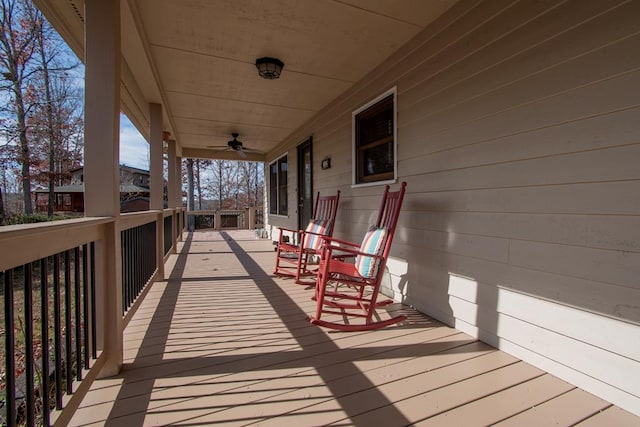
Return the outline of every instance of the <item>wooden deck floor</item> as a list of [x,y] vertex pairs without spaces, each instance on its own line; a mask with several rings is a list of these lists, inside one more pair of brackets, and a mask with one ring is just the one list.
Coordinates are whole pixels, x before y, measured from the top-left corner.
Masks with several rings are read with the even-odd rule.
[[538,369],[425,316],[398,305],[390,310],[406,310],[410,317],[406,324],[372,332],[330,333],[305,321],[314,306],[309,289],[271,275],[275,255],[270,241],[255,240],[250,232],[231,232],[198,232],[184,242],[181,253],[170,261],[167,267],[168,282],[155,283],[127,328],[125,339],[125,366],[120,376],[96,381],[72,421],[71,425],[243,425],[306,426],[315,425],[396,426],[553,425],[610,426],[639,425],[639,418]]

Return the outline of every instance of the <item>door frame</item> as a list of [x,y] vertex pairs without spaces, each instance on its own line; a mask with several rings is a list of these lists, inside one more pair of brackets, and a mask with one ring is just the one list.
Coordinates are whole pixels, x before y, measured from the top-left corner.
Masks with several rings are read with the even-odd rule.
[[296,202],[298,207],[297,212],[298,229],[305,227],[308,220],[303,220],[303,210],[300,205],[303,203],[301,191],[304,187],[304,182],[305,172],[303,162],[303,152],[308,146],[309,152],[309,167],[310,179],[309,183],[310,205],[310,215],[313,214],[314,193],[313,192],[313,136],[310,136],[297,146],[297,198]]

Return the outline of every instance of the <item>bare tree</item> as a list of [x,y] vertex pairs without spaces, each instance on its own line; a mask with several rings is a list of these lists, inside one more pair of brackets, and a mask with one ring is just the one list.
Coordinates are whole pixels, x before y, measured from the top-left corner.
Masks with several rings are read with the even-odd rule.
[[60,186],[64,174],[68,172],[69,164],[65,165],[64,159],[68,156],[69,152],[64,146],[73,132],[77,131],[77,124],[80,119],[77,113],[77,105],[73,105],[73,91],[68,83],[67,72],[73,69],[76,65],[61,66],[59,59],[62,51],[62,42],[39,11],[35,11],[34,18],[39,24],[36,29],[36,44],[39,55],[40,85],[44,91],[44,98],[40,100],[39,107],[43,114],[35,114],[33,119],[36,123],[37,134],[48,142],[46,157],[48,161],[48,169],[44,174],[48,188],[48,196],[47,213],[50,218],[53,214],[55,193],[54,188],[57,182]]
[[30,150],[27,132],[27,118],[30,107],[29,101],[35,91],[28,83],[35,70],[31,68],[31,61],[36,49],[35,41],[38,31],[39,24],[35,16],[35,8],[29,0],[1,0],[2,8],[2,14],[0,18],[0,25],[3,29],[0,33],[0,71],[8,84],[2,86],[2,89],[9,91],[12,100],[11,107],[15,116],[14,134],[17,138],[20,150],[18,159],[21,165],[24,211],[28,214],[34,213],[31,199]]
[[4,225],[6,215],[5,213],[3,197],[3,187],[1,183],[0,185],[0,226]]

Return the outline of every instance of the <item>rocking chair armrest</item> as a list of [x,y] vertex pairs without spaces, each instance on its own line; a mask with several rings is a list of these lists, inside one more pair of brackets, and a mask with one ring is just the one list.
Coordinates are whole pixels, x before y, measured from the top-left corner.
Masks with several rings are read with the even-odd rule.
[[[382,255],[363,252],[359,250],[359,245],[357,249],[344,247],[345,246],[329,245],[324,244],[323,249],[329,251],[330,258],[339,258],[354,257],[360,255],[380,259],[384,258]],[[337,255],[333,255],[333,250],[341,252],[341,253]]]
[[[355,248],[359,248],[360,244],[336,238],[329,236],[322,236],[320,237],[324,240],[323,245],[327,245],[332,246],[348,248],[350,247]],[[339,246],[339,245],[343,245],[344,246]],[[337,243],[338,245],[334,244]]]
[[289,232],[294,233],[298,235],[298,237],[305,231],[303,230],[296,230],[283,227],[279,227],[279,233],[278,242],[282,242],[283,232]]

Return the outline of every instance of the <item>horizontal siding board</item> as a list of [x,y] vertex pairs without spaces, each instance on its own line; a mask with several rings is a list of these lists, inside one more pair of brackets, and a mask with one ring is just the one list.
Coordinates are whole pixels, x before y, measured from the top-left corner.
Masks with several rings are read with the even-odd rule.
[[640,141],[640,128],[636,124],[640,111],[639,107],[591,117],[576,121],[556,125],[521,134],[503,137],[479,143],[452,148],[438,152],[416,157],[407,156],[405,152],[409,143],[404,141],[400,131],[399,136],[399,171],[404,176],[485,165],[552,156],[625,145],[636,144]]
[[415,229],[405,233],[404,229],[398,233],[398,240],[402,239],[402,243],[428,250],[433,250],[453,254],[503,262],[507,262],[509,253],[508,246],[509,242],[505,239],[498,238],[432,231],[419,230]]
[[[553,362],[564,366],[568,366],[585,376],[591,376],[610,386],[624,390],[634,398],[640,398],[640,384],[635,380],[640,374],[640,363],[627,358],[526,322],[510,316],[495,313],[460,299],[452,297],[450,303],[454,309],[456,319],[481,329],[480,338],[483,339],[482,333],[498,337],[499,348],[502,348],[502,341],[508,341]],[[576,357],[579,353],[583,357]]]
[[402,77],[400,81],[405,90],[411,90],[416,86],[422,84],[436,72],[440,72],[478,51],[483,51],[490,45],[508,36],[513,31],[536,17],[561,3],[556,0],[546,0],[537,2],[516,2],[501,10],[484,22],[482,26],[477,27],[470,31],[463,33],[446,46],[446,50],[440,50],[436,54],[424,57],[425,61]]
[[586,374],[574,369],[572,365],[567,365],[559,363],[552,359],[545,357],[534,351],[531,351],[524,347],[505,339],[500,339],[499,346],[501,350],[527,361],[537,367],[544,370],[589,392],[593,393],[610,402],[618,402],[615,404],[628,410],[637,410],[640,405],[640,398],[637,397],[617,387],[609,385],[599,379],[597,375],[600,371],[596,371]]
[[[477,98],[488,93],[504,91],[521,91],[535,87],[543,93],[556,90],[558,85],[566,83],[566,76],[560,75],[568,68],[576,69],[585,63],[591,67],[578,75],[573,74],[575,81],[570,87],[578,86],[582,82],[601,79],[603,75],[617,74],[621,70],[634,68],[624,64],[637,62],[631,58],[620,58],[619,51],[638,44],[634,41],[624,41],[637,32],[640,28],[633,16],[640,12],[638,4],[628,3],[604,15],[588,21],[574,28],[570,26],[581,23],[588,14],[605,10],[617,2],[596,2],[570,1],[548,12],[556,18],[548,24],[550,16],[542,16],[497,43],[444,70],[435,70],[438,74],[425,80],[423,84],[407,92],[400,91],[403,103],[400,110],[406,123],[410,123],[420,117]],[[540,86],[541,74],[562,77],[557,81],[550,79]],[[612,64],[603,64],[601,59],[615,57],[616,61]],[[503,99],[509,101],[519,98],[516,93],[511,93]],[[407,89],[400,80],[403,90]]]
[[[447,271],[473,279],[480,283],[493,285],[497,284],[508,289],[527,294],[533,297],[559,303],[597,314],[625,320],[640,326],[640,290],[636,288],[626,287],[580,278],[565,276],[545,271],[540,271],[503,264],[475,258],[449,257],[429,254],[429,266],[422,267],[428,271],[432,270],[436,271],[431,275],[434,284],[433,293],[442,292],[447,289],[444,284],[438,286],[434,283],[448,283]],[[431,263],[431,259],[446,266],[444,271],[436,265]],[[412,286],[411,276],[408,287]]]
[[467,168],[419,175],[422,179],[412,186],[412,191],[421,192],[455,190],[466,190],[490,188],[503,188],[546,185],[632,180],[640,180],[640,169],[637,164],[640,157],[640,143],[633,145],[576,153]]
[[[490,88],[472,99],[468,94],[456,103],[456,98],[450,100],[448,91],[443,92],[439,99],[430,98],[409,108],[406,112],[400,110],[400,126],[411,126],[415,121],[433,120],[445,123],[445,117],[449,118],[452,114],[464,121],[482,116],[488,112],[500,112],[518,105],[524,105],[604,80],[639,69],[640,60],[624,53],[637,49],[640,44],[638,34],[614,44],[534,74],[495,89]],[[615,58],[624,58],[619,60],[611,61]]]
[[[481,307],[474,310],[482,310],[482,306],[493,309],[497,312],[513,317],[553,332],[617,354],[640,363],[640,347],[634,344],[640,342],[640,328],[636,325],[598,315],[571,307],[557,302],[541,300],[532,296],[468,280],[455,276],[450,282],[449,295],[455,301],[461,300],[461,306],[467,311],[474,309],[465,307],[477,307],[480,302]],[[467,322],[474,323],[471,318],[460,317]]]
[[489,213],[473,212],[446,212],[414,210],[402,212],[399,222],[401,228],[407,228],[443,232],[539,242],[544,242],[613,250],[640,252],[640,216],[580,215],[542,214]]
[[510,263],[517,266],[560,274],[575,277],[595,280],[640,289],[640,253],[605,250],[535,242],[512,241],[510,247]]
[[640,338],[640,326],[616,320],[551,302],[539,300],[522,294],[502,290],[498,290],[499,300],[497,309],[500,312],[565,336],[617,354],[640,363]]
[[[452,192],[408,193],[405,198],[407,204],[427,206],[432,210],[467,212],[476,212],[562,214],[640,215],[640,184],[636,181],[623,181],[621,182],[572,184],[498,189],[469,190]],[[406,178],[409,189],[413,185],[419,185],[420,178]]]
[[403,126],[399,117],[400,125],[403,129],[402,134],[407,141],[423,141],[423,143],[410,145],[415,149],[405,155],[416,156],[428,154],[456,147],[478,143],[512,135],[527,133],[538,129],[637,106],[640,95],[640,72],[632,72],[578,88],[552,96],[520,104],[513,104],[504,109],[500,109],[500,99],[487,97],[484,108],[466,116],[457,110],[443,112]]
[[[508,316],[500,315],[498,321],[498,331],[500,337],[551,359],[565,366],[569,366],[585,375],[595,376],[601,381],[609,385],[625,390],[636,398],[640,397],[640,384],[635,379],[640,377],[640,363],[631,360],[572,339]],[[579,353],[580,357],[576,357]]]

